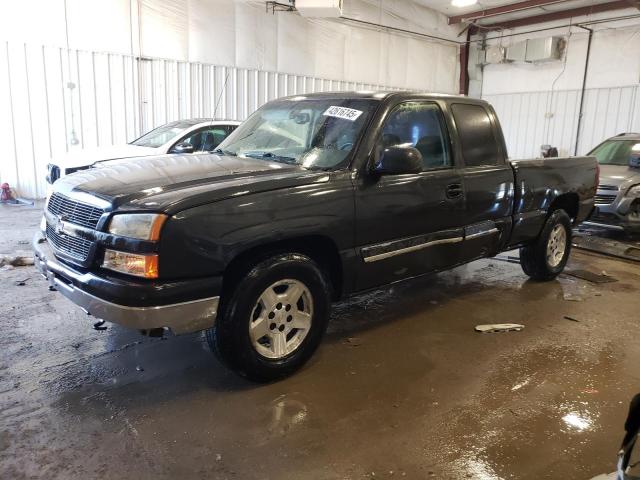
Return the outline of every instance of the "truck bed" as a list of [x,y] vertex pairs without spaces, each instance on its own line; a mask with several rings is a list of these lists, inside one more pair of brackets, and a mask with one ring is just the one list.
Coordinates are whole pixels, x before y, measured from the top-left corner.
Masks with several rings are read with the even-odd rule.
[[568,212],[572,217],[574,225],[584,221],[592,213],[598,181],[598,166],[595,157],[585,157],[540,158],[511,160],[510,164],[514,172],[514,210],[513,214],[514,224],[510,245],[515,247],[536,234],[542,228],[548,208],[554,200],[563,195],[568,199],[577,200],[578,208]]

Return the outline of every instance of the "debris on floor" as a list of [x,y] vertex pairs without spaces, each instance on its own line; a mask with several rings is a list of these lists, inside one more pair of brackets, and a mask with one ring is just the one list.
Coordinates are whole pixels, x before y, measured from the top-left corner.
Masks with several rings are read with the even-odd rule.
[[495,260],[511,263],[520,264],[520,257],[499,255],[492,258]]
[[617,472],[613,472],[609,474],[601,474],[597,476],[592,478],[591,480],[616,480],[618,479]]
[[524,325],[519,324],[507,323],[502,324],[491,324],[477,325],[474,330],[481,333],[493,333],[513,331],[520,331],[524,329]]
[[564,293],[563,294],[563,299],[567,301],[580,302],[584,300],[584,297],[578,294],[570,292],[566,292]]
[[100,320],[95,323],[94,323],[93,327],[95,330],[102,331],[107,330],[107,326],[104,324],[107,323],[103,320]]
[[357,347],[361,345],[363,343],[361,339],[356,337],[349,337],[343,342],[346,344],[353,347]]
[[580,269],[566,269],[563,273],[567,275],[586,280],[590,282],[599,284],[604,283],[616,282],[617,279],[608,275],[604,271],[600,274],[586,270]]
[[34,205],[34,202],[19,198],[15,197],[13,191],[8,183],[5,182],[0,185],[0,204],[15,205]]
[[581,321],[573,317],[567,315],[566,314],[563,318],[567,320],[569,320],[575,322],[579,322]]
[[0,268],[6,265],[10,265],[16,267],[34,265],[33,253],[26,251],[18,251],[14,254],[0,254]]

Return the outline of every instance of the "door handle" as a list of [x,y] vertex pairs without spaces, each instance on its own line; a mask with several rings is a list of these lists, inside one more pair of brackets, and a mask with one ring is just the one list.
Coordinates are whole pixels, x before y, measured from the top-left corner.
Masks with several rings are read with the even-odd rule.
[[455,183],[447,185],[446,190],[446,197],[449,198],[457,198],[462,196],[462,185],[459,183]]

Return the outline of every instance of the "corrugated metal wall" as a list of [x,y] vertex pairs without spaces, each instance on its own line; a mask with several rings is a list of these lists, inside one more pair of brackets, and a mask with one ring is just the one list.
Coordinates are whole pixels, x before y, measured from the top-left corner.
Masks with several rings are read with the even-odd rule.
[[141,59],[126,55],[80,51],[5,42],[0,53],[0,143],[3,147],[3,154],[0,158],[0,181],[7,182],[22,196],[31,198],[45,196],[46,164],[52,159],[71,151],[127,142],[156,126],[177,119],[195,117],[242,120],[265,102],[282,96],[320,91],[398,89],[390,86],[367,84],[232,67],[158,59]]
[[[510,158],[523,158],[540,156],[540,145],[550,144],[558,148],[560,155],[573,155],[575,146],[579,110],[580,90],[529,92],[491,95],[483,95],[483,99],[492,103],[499,117],[504,132]],[[587,89],[585,93],[582,122],[578,148],[578,154],[585,154],[604,139],[622,132],[640,131],[640,85],[624,87]]]

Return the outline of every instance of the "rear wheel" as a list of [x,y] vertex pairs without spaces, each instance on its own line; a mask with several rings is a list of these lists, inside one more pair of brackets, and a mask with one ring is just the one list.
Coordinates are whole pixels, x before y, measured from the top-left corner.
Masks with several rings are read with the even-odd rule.
[[298,254],[284,254],[274,256],[254,266],[238,281],[223,301],[222,309],[213,328],[207,330],[207,339],[212,349],[221,361],[239,374],[256,381],[271,381],[290,375],[309,359],[318,346],[327,326],[330,308],[330,289],[319,267],[308,257]]
[[547,219],[541,233],[535,242],[520,249],[520,261],[523,271],[534,280],[547,281],[555,278],[564,268],[568,260],[571,248],[571,219],[563,209],[557,209]]

